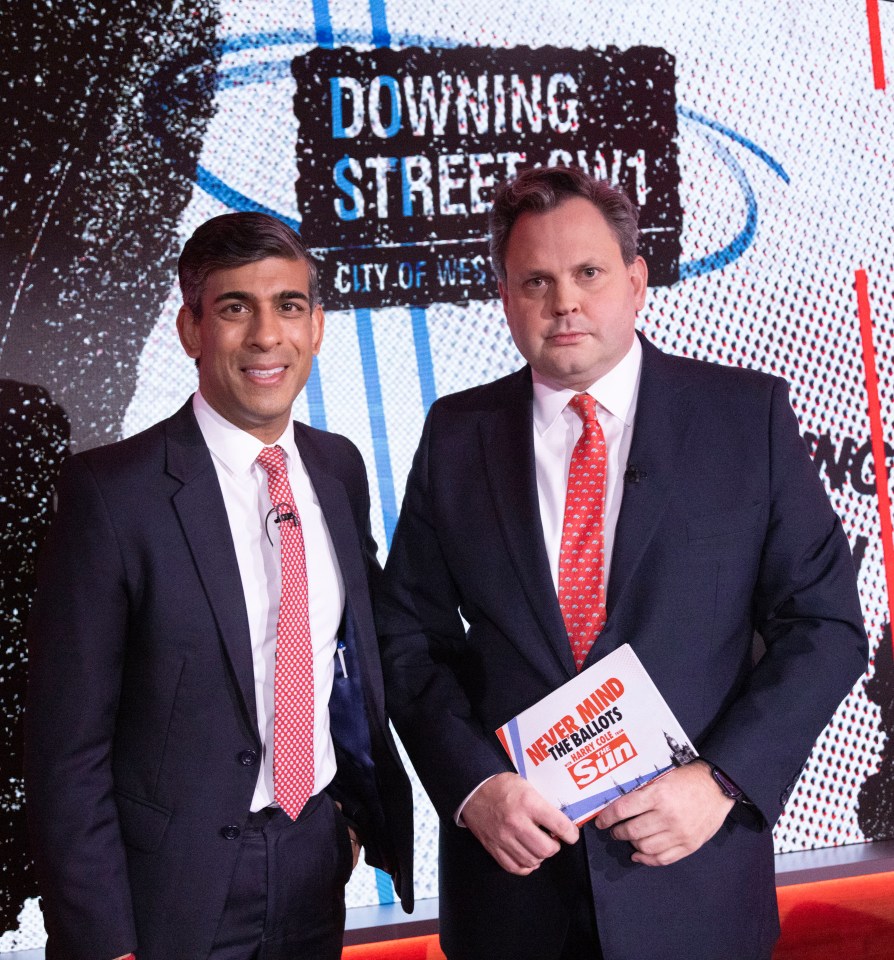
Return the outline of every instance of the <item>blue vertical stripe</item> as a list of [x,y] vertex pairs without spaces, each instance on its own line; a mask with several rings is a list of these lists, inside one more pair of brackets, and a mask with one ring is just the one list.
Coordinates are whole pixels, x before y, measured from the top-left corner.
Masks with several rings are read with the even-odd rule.
[[326,49],[332,49],[334,45],[332,24],[328,0],[312,0],[315,27],[316,39],[319,46]]
[[370,12],[372,24],[373,42],[374,46],[379,47],[387,47],[391,45],[391,37],[387,22],[385,0],[369,0]]
[[355,313],[374,453],[385,531],[387,547],[389,550],[397,520],[397,509],[382,395],[372,324],[371,310],[367,308],[357,308]]
[[[371,313],[369,309],[358,309],[356,313],[358,333],[365,383],[381,502],[386,536],[386,545],[390,548],[397,517],[397,511],[387,434],[375,346],[372,330]],[[385,0],[370,0],[370,9],[374,47],[387,47],[391,45],[391,38],[387,23]],[[395,902],[392,878],[385,872],[376,867],[375,874],[377,896],[380,904],[390,904]],[[315,7],[321,0],[314,0]]]
[[432,356],[427,321],[427,311],[421,307],[410,307],[412,326],[420,387],[424,412],[426,415],[431,406],[437,398]]
[[322,389],[319,357],[315,357],[305,389],[307,396],[309,411],[309,418],[311,426],[323,430],[327,430],[327,422]]
[[390,904],[395,902],[394,890],[391,876],[386,872],[376,867],[375,872],[376,887],[379,903],[382,904]]
[[513,751],[513,760],[520,775],[525,778],[526,765],[525,762],[525,757],[520,739],[520,735],[518,727],[518,718],[516,717],[507,723],[509,738]]

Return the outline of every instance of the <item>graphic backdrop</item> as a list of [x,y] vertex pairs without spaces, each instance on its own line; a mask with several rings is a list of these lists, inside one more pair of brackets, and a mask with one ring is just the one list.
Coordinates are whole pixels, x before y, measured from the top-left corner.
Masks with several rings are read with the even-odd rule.
[[[295,416],[352,437],[367,459],[373,498],[373,528],[385,557],[425,412],[437,396],[510,373],[521,364],[504,324],[481,238],[493,182],[527,162],[575,163],[615,180],[640,204],[653,285],[640,326],[663,350],[766,370],[789,378],[804,436],[851,540],[873,654],[872,665],[820,739],[775,834],[778,852],[894,837],[894,669],[890,620],[894,562],[890,502],[894,268],[894,111],[884,75],[884,52],[894,50],[894,3],[879,0],[799,3],[671,2],[473,2],[469,0],[236,0],[105,4],[84,0],[0,14],[10,48],[2,110],[12,132],[1,160],[4,271],[0,307],[0,374],[3,390],[2,506],[4,666],[0,679],[9,749],[1,780],[0,949],[27,948],[43,940],[23,833],[20,718],[26,659],[22,632],[35,550],[48,520],[49,487],[67,443],[77,450],[135,433],[176,410],[195,387],[195,371],[176,341],[175,260],[183,242],[205,218],[236,209],[269,210],[300,229],[322,257],[328,327],[321,355]],[[436,896],[436,820],[417,784],[417,897]],[[391,900],[388,880],[364,867],[350,883],[349,906]]]

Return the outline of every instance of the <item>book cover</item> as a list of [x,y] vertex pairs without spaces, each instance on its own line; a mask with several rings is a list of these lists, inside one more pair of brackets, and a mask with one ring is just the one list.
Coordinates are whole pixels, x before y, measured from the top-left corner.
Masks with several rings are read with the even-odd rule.
[[630,645],[626,643],[500,727],[496,733],[518,771],[545,797],[579,825],[594,817],[613,800],[696,758],[698,754]]

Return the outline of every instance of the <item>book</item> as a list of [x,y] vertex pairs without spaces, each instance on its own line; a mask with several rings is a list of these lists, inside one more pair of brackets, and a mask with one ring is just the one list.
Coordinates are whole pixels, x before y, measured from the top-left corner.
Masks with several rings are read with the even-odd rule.
[[596,815],[616,798],[647,784],[676,767],[684,765],[699,755],[630,645],[624,644],[500,727],[496,733],[520,774],[579,826]]

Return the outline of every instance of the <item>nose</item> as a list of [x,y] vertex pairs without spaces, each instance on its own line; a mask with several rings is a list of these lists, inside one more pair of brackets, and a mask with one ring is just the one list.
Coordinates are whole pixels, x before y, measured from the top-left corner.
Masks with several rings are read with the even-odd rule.
[[282,337],[280,320],[275,310],[269,305],[261,304],[257,308],[248,331],[249,345],[262,350],[269,350],[280,344]]
[[577,286],[571,278],[557,278],[552,285],[551,309],[554,316],[563,316],[579,312],[579,299]]

